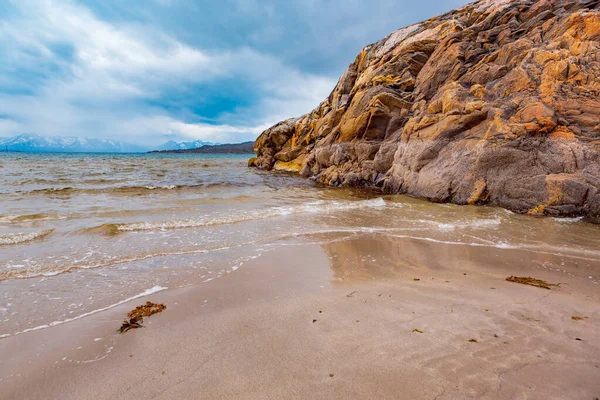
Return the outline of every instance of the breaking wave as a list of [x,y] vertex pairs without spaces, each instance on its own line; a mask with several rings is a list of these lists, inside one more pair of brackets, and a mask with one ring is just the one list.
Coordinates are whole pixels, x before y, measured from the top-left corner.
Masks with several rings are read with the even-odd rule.
[[207,226],[231,224],[241,222],[257,220],[289,215],[306,213],[313,214],[352,210],[367,208],[381,208],[386,206],[386,202],[381,198],[367,200],[350,202],[334,201],[321,201],[313,202],[298,206],[276,207],[272,207],[267,209],[250,211],[228,216],[220,216],[204,218],[170,221],[148,222],[140,222],[117,224],[107,224],[93,229],[102,231],[109,234],[114,234],[120,232],[146,231],[176,229],[202,227]]
[[213,181],[215,182],[202,182],[191,184],[163,184],[143,185],[121,186],[87,187],[73,187],[69,186],[63,187],[52,187],[40,189],[36,189],[29,191],[16,191],[21,195],[37,195],[62,196],[80,194],[103,194],[130,195],[177,190],[195,190],[211,188],[244,187],[252,185],[246,182]]
[[20,244],[28,242],[45,237],[54,231],[51,229],[37,232],[20,233],[8,234],[0,234],[0,245],[13,245]]

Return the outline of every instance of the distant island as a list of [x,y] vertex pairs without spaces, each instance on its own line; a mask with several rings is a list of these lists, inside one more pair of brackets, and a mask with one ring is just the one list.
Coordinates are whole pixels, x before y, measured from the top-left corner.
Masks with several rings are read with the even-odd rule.
[[250,154],[254,153],[254,141],[242,142],[244,143],[232,144],[206,145],[197,148],[174,150],[169,150],[151,151],[148,153],[172,153],[195,154]]

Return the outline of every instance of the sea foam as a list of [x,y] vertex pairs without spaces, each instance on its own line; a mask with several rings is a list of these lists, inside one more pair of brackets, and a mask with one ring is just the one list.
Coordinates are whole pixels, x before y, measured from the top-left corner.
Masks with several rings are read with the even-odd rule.
[[35,232],[22,233],[6,234],[0,234],[0,245],[12,245],[19,244],[35,240],[47,236],[54,231],[51,229],[47,230]]
[[152,222],[142,222],[119,224],[115,224],[117,231],[124,232],[161,230],[187,228],[201,227],[206,226],[231,224],[241,222],[264,219],[295,214],[309,213],[311,214],[326,213],[367,208],[381,208],[386,206],[386,202],[381,198],[367,200],[350,202],[334,201],[320,201],[312,202],[297,206],[275,207],[259,210],[254,210],[227,216],[222,215],[220,216],[204,218],[183,220]]

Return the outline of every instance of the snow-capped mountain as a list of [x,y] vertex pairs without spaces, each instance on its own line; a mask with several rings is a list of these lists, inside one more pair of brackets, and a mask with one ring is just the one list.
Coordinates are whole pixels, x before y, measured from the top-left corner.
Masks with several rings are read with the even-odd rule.
[[73,137],[46,137],[33,134],[23,134],[14,137],[6,138],[0,138],[0,151],[45,152],[113,152],[117,153],[134,152],[144,152],[148,150],[140,146],[134,145],[116,140],[104,139]]
[[206,142],[199,140],[195,141],[185,142],[181,142],[169,141],[158,147],[157,150],[177,150],[192,149],[201,147],[207,145],[217,145],[221,143]]

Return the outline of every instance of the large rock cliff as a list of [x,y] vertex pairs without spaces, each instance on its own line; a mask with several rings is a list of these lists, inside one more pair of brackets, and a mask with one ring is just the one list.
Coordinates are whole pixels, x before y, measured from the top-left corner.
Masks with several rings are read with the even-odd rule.
[[600,216],[600,0],[542,0],[536,1],[482,0],[438,17],[406,27],[365,48],[347,69],[328,98],[309,114],[281,122],[262,133],[255,143],[256,158],[249,163],[257,168],[295,171],[325,184],[351,186],[376,186],[388,193],[403,193],[436,201],[463,204],[493,204],[519,212],[535,214]]

